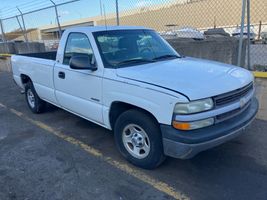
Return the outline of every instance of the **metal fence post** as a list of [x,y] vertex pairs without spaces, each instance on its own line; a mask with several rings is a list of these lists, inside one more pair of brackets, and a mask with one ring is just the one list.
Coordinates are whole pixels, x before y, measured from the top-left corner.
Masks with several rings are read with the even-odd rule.
[[250,47],[251,49],[250,41],[251,43],[250,38],[251,38],[250,35],[251,31],[250,30],[251,25],[250,27],[250,0],[247,0],[247,30],[248,44],[247,49],[248,47],[247,52],[247,65],[249,70],[251,70],[251,66],[250,53],[251,52],[250,49],[251,51]]
[[17,21],[22,32],[24,37],[25,41],[28,41],[27,37],[23,28],[22,27],[20,22],[18,16],[16,16]]
[[118,0],[116,0],[116,13],[117,25],[119,26],[120,25],[119,16],[119,9]]
[[99,0],[100,8],[100,14],[102,18],[103,15],[102,4],[102,0]]
[[4,47],[6,52],[4,53],[9,53],[9,47],[8,49],[7,41],[5,35],[3,23],[1,18],[0,20],[0,25],[1,31],[2,39],[4,43]]
[[260,21],[259,24],[258,36],[258,40],[260,40],[261,36],[261,31],[262,25],[262,21]]
[[62,34],[62,32],[60,24],[58,12],[57,7],[57,5],[54,1],[50,0],[49,1],[54,5],[56,16],[57,21],[59,32],[59,38],[61,38]]
[[105,26],[107,30],[107,25],[106,14],[105,5],[103,5],[103,10],[104,14]]
[[242,13],[241,20],[240,35],[239,41],[238,56],[238,60],[237,65],[240,66],[241,66],[242,51],[243,43],[244,28],[245,16],[246,4],[247,0],[242,0]]
[[[28,43],[27,31],[26,28],[23,14],[19,8],[17,7],[18,10],[20,14],[22,21],[23,27],[22,32],[24,32],[25,41]],[[16,17],[18,21],[18,17],[16,15]],[[20,26],[20,23],[19,24]]]
[[2,19],[0,19],[0,25],[2,38],[3,42],[6,42],[4,30],[3,26]]

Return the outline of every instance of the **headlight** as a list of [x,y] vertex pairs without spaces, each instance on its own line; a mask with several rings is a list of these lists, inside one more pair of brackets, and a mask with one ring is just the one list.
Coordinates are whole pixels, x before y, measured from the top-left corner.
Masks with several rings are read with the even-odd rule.
[[176,114],[189,114],[196,113],[209,110],[213,108],[213,100],[210,98],[208,98],[206,99],[194,101],[187,103],[179,103],[175,105],[174,112]]

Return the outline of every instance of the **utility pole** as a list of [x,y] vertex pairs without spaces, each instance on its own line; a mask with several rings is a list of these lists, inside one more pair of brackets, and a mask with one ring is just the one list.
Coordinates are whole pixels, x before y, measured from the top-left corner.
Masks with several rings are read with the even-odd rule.
[[59,31],[59,36],[61,39],[62,33],[61,26],[60,25],[58,12],[56,3],[54,1],[50,0],[49,1],[54,5],[55,9],[56,17]]

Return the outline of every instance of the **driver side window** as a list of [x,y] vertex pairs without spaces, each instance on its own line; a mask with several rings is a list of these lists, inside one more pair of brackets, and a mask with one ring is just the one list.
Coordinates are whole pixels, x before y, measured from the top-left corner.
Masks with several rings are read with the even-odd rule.
[[68,37],[64,53],[63,65],[69,65],[70,59],[73,57],[71,56],[79,55],[83,55],[85,54],[89,56],[90,60],[91,63],[93,58],[93,53],[92,48],[90,42],[88,38],[85,34],[81,33],[70,33]]

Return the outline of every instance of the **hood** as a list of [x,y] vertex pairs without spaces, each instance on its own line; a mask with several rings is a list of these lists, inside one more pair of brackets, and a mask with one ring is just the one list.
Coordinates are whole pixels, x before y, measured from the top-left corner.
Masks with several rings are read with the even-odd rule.
[[117,74],[119,77],[147,83],[170,89],[183,94],[191,100],[194,100],[211,97],[228,92],[238,89],[248,84],[253,81],[253,77],[250,72],[242,68],[217,62],[191,58],[183,58],[164,61],[142,65],[117,69]]

